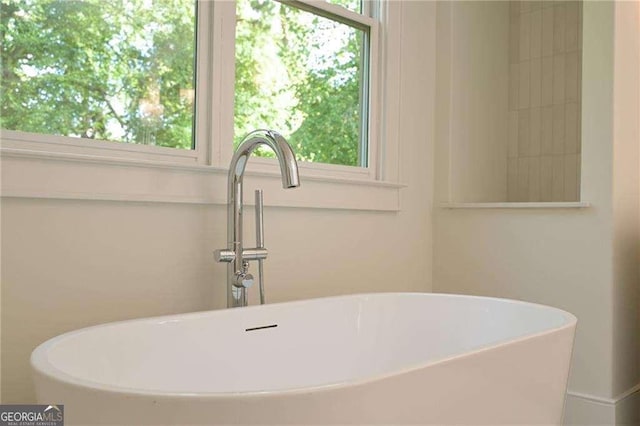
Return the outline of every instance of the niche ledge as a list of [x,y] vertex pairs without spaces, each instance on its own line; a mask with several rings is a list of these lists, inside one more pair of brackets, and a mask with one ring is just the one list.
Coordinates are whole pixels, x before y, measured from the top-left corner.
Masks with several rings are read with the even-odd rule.
[[556,209],[579,208],[586,208],[590,207],[590,203],[581,201],[579,202],[497,202],[477,203],[479,202],[469,203],[449,202],[440,204],[440,208],[451,209]]

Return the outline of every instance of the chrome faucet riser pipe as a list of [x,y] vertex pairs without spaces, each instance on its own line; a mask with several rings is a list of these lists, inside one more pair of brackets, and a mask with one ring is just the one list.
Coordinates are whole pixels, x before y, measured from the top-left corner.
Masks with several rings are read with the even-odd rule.
[[[260,188],[255,191],[255,206],[256,238],[256,244],[257,248],[264,248],[264,232],[263,209],[263,192]],[[265,304],[264,276],[263,259],[258,259],[258,280],[259,286],[260,304]]]

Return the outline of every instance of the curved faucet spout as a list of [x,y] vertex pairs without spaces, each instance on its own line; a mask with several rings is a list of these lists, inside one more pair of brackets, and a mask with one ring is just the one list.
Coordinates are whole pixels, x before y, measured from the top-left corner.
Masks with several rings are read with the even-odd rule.
[[300,186],[298,168],[295,156],[290,146],[283,136],[272,130],[267,130],[261,129],[252,132],[246,136],[238,147],[231,161],[229,173],[229,181],[242,179],[248,158],[257,146],[263,144],[268,146],[274,151],[279,162],[281,173],[283,189],[294,188]]
[[[248,260],[244,254],[243,239],[243,179],[247,161],[256,147],[262,144],[269,146],[275,153],[279,162],[282,180],[282,184],[285,189],[298,187],[300,183],[297,163],[293,152],[290,146],[280,134],[271,130],[256,130],[247,135],[243,140],[232,157],[229,171],[228,182],[228,263],[227,279],[228,307],[247,306],[247,288],[253,284],[253,276],[248,273]],[[260,259],[266,258],[266,250],[262,246]]]

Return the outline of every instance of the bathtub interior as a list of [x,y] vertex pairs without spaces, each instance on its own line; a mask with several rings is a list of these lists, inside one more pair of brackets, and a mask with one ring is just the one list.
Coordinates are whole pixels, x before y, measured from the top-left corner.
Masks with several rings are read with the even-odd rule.
[[70,381],[85,382],[91,386],[162,393],[225,393],[281,391],[352,382],[411,368],[565,326],[574,320],[571,315],[553,308],[506,300],[446,295],[373,294],[341,297],[139,320],[104,325],[63,335],[42,346],[33,356]]

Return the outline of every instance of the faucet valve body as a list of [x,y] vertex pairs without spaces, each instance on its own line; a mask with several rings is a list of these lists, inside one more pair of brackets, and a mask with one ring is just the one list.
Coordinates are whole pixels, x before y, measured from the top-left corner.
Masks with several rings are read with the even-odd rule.
[[254,279],[253,275],[247,272],[236,272],[235,277],[233,285],[238,288],[242,288],[247,289],[251,287],[254,283]]
[[241,271],[235,273],[235,278],[233,284],[235,287],[242,288],[246,289],[252,286],[254,282],[254,276],[248,272],[249,267],[249,263],[247,260],[243,260],[242,267]]

